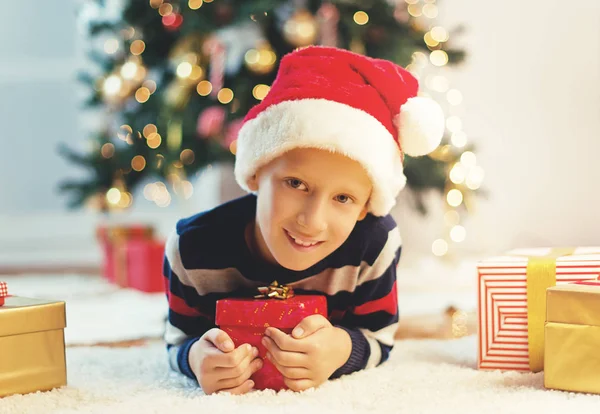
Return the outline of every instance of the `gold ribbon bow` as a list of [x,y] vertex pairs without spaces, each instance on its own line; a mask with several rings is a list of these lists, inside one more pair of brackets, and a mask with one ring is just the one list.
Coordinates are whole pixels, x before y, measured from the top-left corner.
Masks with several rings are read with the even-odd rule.
[[[552,248],[548,254],[541,256],[526,256],[528,259],[526,274],[527,280],[527,297],[528,331],[529,365],[532,372],[538,372],[543,370],[544,366],[544,359],[546,303],[546,289],[556,285],[556,260],[561,257],[572,255],[576,248]],[[517,254],[513,256],[522,256]]]
[[254,298],[273,298],[281,300],[291,298],[295,296],[293,289],[291,287],[284,285],[280,285],[277,281],[273,281],[269,286],[261,287],[256,288],[260,293],[259,295],[255,295]]

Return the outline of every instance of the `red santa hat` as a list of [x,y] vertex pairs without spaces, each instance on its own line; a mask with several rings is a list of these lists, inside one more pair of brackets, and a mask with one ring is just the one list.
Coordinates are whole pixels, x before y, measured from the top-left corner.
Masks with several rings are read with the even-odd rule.
[[284,55],[277,76],[267,96],[247,114],[238,136],[235,169],[236,182],[244,189],[249,192],[248,181],[259,168],[287,151],[296,148],[318,148],[340,153],[361,163],[374,184],[368,210],[373,214],[380,216],[388,214],[394,205],[398,193],[406,184],[403,166],[404,155],[417,156],[428,154],[439,145],[444,131],[444,115],[439,105],[429,98],[418,97],[418,81],[406,70],[390,61],[372,58],[341,49],[317,46],[312,46]]

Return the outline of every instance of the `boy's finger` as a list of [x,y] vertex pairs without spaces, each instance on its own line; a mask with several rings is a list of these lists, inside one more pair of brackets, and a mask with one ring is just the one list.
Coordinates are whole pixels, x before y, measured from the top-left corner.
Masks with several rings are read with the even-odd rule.
[[241,364],[243,360],[249,356],[254,355],[252,346],[248,344],[242,344],[237,348],[233,351],[225,353],[219,353],[214,356],[215,365],[216,367],[231,368],[235,367]]
[[243,381],[245,382],[238,386],[233,388],[225,389],[220,390],[220,393],[226,393],[238,395],[247,393],[253,389],[254,385],[254,381],[253,381],[249,379],[245,381]]
[[[240,363],[234,366],[227,366],[217,365],[215,369],[215,374],[218,378],[223,380],[226,379],[238,377],[244,374],[248,370],[249,366],[253,361],[255,357],[252,352],[248,352],[245,356]],[[227,358],[231,357],[232,353],[222,355]],[[229,363],[226,359],[222,364],[227,364]]]
[[314,333],[320,329],[331,326],[331,323],[323,315],[318,314],[312,315],[305,318],[293,329],[292,333],[292,337],[298,339],[303,338],[310,335]]
[[265,335],[269,338],[275,343],[278,348],[284,351],[299,352],[305,352],[305,348],[302,343],[289,335],[276,328],[270,327],[265,330]]
[[217,328],[214,328],[206,332],[204,336],[205,339],[210,342],[216,347],[223,352],[229,352],[233,351],[235,347],[233,342],[227,333]]

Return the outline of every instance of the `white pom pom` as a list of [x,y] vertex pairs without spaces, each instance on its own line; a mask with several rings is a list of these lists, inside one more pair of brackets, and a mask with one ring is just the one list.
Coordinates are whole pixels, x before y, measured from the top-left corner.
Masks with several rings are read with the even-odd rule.
[[401,148],[404,153],[410,156],[419,156],[428,154],[438,147],[442,139],[445,127],[445,118],[442,109],[436,102],[429,98],[423,97],[412,97],[401,107],[399,115],[395,119],[399,134]]

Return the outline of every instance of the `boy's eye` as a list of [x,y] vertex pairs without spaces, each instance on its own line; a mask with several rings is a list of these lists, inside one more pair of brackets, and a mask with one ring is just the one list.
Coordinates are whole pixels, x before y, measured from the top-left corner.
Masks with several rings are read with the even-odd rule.
[[350,197],[346,195],[342,194],[337,196],[336,197],[337,201],[343,204],[344,204],[348,203],[352,201]]
[[289,186],[295,189],[299,189],[302,190],[306,189],[306,187],[302,181],[298,179],[292,178],[286,180]]

